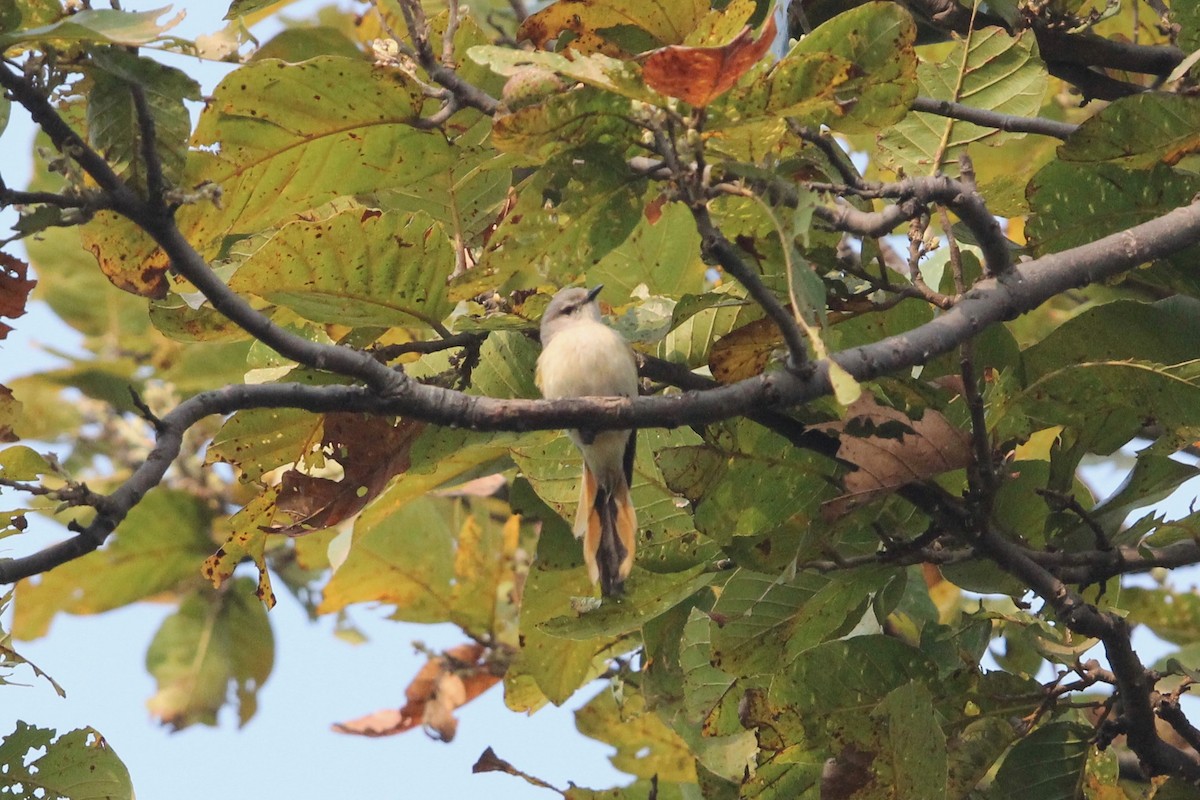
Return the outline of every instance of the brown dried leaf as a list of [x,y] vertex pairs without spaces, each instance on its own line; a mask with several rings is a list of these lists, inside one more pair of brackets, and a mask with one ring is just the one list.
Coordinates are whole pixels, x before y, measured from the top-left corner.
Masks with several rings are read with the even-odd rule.
[[485,657],[486,651],[482,645],[471,643],[451,648],[442,655],[431,659],[421,668],[405,691],[407,702],[403,708],[381,710],[348,722],[334,724],[333,729],[338,732],[374,737],[386,736],[404,732],[420,725],[434,738],[450,742],[456,733],[457,721],[453,714],[455,710],[478,696],[501,680],[502,676],[495,674]]
[[337,480],[312,475],[293,469],[284,473],[276,506],[276,519],[282,514],[288,517],[290,523],[269,528],[271,532],[295,536],[330,527],[358,512],[384,489],[392,477],[408,469],[411,445],[424,428],[422,423],[404,420],[394,425],[384,417],[345,413],[332,413],[325,416],[321,446],[327,457],[342,466],[343,476]]
[[643,66],[643,79],[647,85],[663,94],[681,99],[693,106],[700,107],[706,106],[737,83],[738,79],[754,65],[768,50],[776,35],[774,16],[770,16],[760,36],[756,41],[749,26],[743,28],[736,38],[727,44],[719,47],[701,47],[669,46],[653,52],[646,59]]
[[[27,278],[28,264],[8,254],[0,253],[0,317],[14,319],[24,314],[29,296],[37,281]],[[4,339],[12,328],[4,323],[0,323],[0,339]]]
[[[955,427],[940,413],[927,408],[920,420],[912,420],[902,411],[878,404],[869,393],[865,393],[849,407],[845,420],[813,427],[840,434],[838,457],[855,465],[858,469],[848,474],[843,482],[847,493],[822,504],[822,514],[828,520],[836,519],[863,505],[904,485],[967,466],[972,458],[968,435]],[[887,431],[886,435],[853,435],[854,429]]]
[[709,355],[709,366],[715,379],[724,384],[730,384],[762,373],[769,362],[771,354],[782,344],[782,337],[776,325],[769,318],[762,318],[736,329],[722,337],[713,345]]

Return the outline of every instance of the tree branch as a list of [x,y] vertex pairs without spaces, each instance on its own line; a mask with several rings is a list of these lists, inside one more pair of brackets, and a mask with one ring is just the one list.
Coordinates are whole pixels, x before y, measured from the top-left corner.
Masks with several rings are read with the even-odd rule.
[[916,97],[911,104],[912,110],[956,119],[1007,132],[1033,133],[1066,140],[1077,129],[1077,125],[1036,117],[1025,117],[976,108],[955,102],[924,97]]
[[717,261],[723,269],[745,287],[751,296],[775,323],[781,332],[789,352],[791,367],[800,369],[808,362],[807,339],[793,315],[760,279],[756,272],[743,260],[737,249],[721,232],[712,220],[707,209],[703,204],[698,203],[690,207],[702,241],[701,248]]
[[[386,381],[383,390],[365,386],[318,387],[294,384],[234,386],[193,396],[162,419],[162,435],[144,464],[108,498],[112,505],[74,538],[23,559],[0,563],[0,584],[35,574],[94,550],[150,488],[157,484],[176,455],[184,431],[204,416],[260,407],[292,407],[316,412],[345,411],[401,415],[426,422],[485,430],[525,431],[585,427],[595,430],[704,424],[773,408],[797,405],[831,393],[827,363],[822,362],[803,372],[775,371],[719,388],[660,397],[632,398],[573,398],[552,401],[479,397],[414,381]],[[1200,207],[1200,203],[1179,208],[1153,220],[1077,248],[1016,265],[1008,275],[979,281],[956,306],[914,330],[835,354],[836,361],[860,382],[910,368],[950,351],[994,323],[1029,311],[1062,291],[1102,280],[1190,245],[1200,236]],[[320,366],[328,368],[331,354],[342,354],[353,365],[362,359],[388,375],[397,375],[366,354],[344,348],[319,347]],[[1142,568],[1149,556],[1121,552],[1132,572]],[[1062,581],[1022,551],[1020,557],[1059,585]],[[1162,549],[1172,556],[1197,552],[1174,546]],[[1078,563],[1062,554],[1060,563],[1068,566]]]

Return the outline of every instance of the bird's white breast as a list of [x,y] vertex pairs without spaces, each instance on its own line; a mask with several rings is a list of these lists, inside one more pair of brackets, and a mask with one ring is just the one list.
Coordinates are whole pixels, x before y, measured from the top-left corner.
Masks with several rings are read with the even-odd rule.
[[538,361],[538,377],[543,396],[550,399],[581,396],[636,396],[638,382],[635,359],[629,346],[621,335],[601,322],[589,320],[580,320],[557,332],[544,349]]

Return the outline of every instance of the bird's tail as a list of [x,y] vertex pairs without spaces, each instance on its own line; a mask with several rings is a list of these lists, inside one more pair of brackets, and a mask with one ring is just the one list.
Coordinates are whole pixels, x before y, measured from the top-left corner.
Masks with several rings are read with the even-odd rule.
[[580,502],[576,517],[575,536],[583,539],[583,553],[589,576],[593,583],[600,583],[603,596],[615,596],[622,593],[624,582],[631,572],[636,544],[636,513],[630,496],[629,487],[624,475],[620,476],[616,486],[609,489],[600,486],[594,474],[585,464],[583,474]]

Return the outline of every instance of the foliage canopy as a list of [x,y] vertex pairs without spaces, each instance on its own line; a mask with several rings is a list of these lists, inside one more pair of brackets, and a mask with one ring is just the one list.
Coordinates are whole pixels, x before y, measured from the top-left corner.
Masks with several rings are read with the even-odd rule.
[[[454,709],[500,682],[513,711],[536,711],[600,680],[609,684],[577,714],[580,732],[611,744],[630,787],[560,792],[570,798],[1181,798],[1200,780],[1200,735],[1179,702],[1197,675],[1197,597],[1168,572],[1200,561],[1200,515],[1168,520],[1150,507],[1197,473],[1180,459],[1200,433],[1200,226],[1196,52],[1200,17],[1192,2],[831,2],[558,0],[529,15],[523,3],[379,0],[351,15],[330,9],[259,44],[245,27],[289,4],[235,0],[226,30],[192,42],[171,36],[168,15],[35,0],[0,0],[0,125],[25,112],[41,127],[34,184],[19,191],[0,181],[0,204],[22,212],[0,261],[0,315],[18,325],[35,282],[11,243],[23,241],[42,301],[84,336],[89,356],[0,388],[0,532],[20,552],[28,514],[49,515],[71,528],[63,543],[0,561],[17,639],[44,636],[57,613],[95,614],[154,596],[178,603],[148,650],[153,713],[169,727],[214,723],[223,706],[249,720],[275,657],[268,610],[284,590],[321,615],[365,603],[391,605],[398,620],[459,625],[467,643],[429,658],[399,710],[341,724],[348,733],[455,732]],[[597,603],[566,521],[578,494],[578,457],[558,428],[639,427],[633,496],[640,525],[638,561],[624,598]],[[539,401],[533,381],[537,320],[557,286],[602,283],[612,322],[638,350],[646,397]],[[0,744],[0,764],[23,770],[26,751],[48,748],[27,782],[51,776],[56,797],[130,796],[128,773],[94,730],[55,735],[23,723]],[[1138,438],[1127,481],[1098,498],[1078,478],[1085,457],[1113,455]],[[165,50],[228,62],[228,75],[206,96],[194,77],[155,58]],[[1147,665],[1129,640],[1144,625],[1178,650]],[[476,766],[536,780],[489,750]],[[22,663],[5,634],[0,668]],[[69,445],[56,459],[39,442]]]

